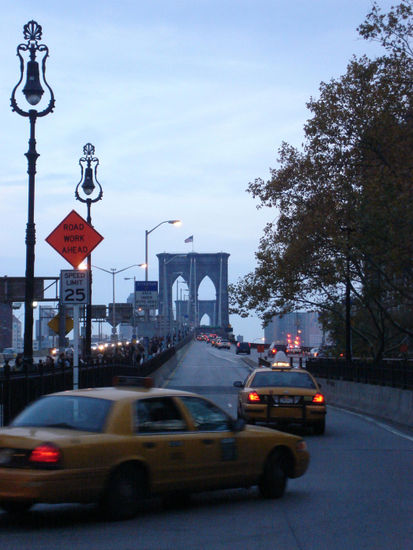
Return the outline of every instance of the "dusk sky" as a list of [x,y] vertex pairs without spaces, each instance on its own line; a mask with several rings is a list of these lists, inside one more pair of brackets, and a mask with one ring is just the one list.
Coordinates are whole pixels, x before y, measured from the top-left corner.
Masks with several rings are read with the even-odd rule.
[[[92,254],[92,264],[110,270],[144,262],[145,232],[164,220],[182,219],[181,228],[163,224],[149,237],[149,280],[158,279],[157,252],[182,253],[193,251],[183,240],[194,235],[194,252],[229,252],[229,279],[231,283],[255,268],[255,252],[265,223],[277,219],[277,210],[255,208],[257,204],[246,191],[249,182],[258,177],[268,180],[270,167],[277,167],[277,151],[283,140],[299,147],[303,140],[303,125],[310,116],[305,103],[312,97],[318,97],[319,82],[341,77],[352,54],[374,57],[381,52],[379,45],[361,40],[356,29],[373,6],[370,0],[98,0],[61,2],[41,0],[0,0],[2,36],[0,98],[1,165],[0,182],[0,276],[25,276],[25,233],[27,218],[27,178],[28,120],[10,111],[10,93],[20,77],[16,46],[24,42],[23,25],[34,18],[43,28],[42,42],[50,48],[46,77],[57,98],[55,111],[37,122],[36,131],[38,158],[36,181],[36,276],[55,276],[71,266],[44,240],[73,208],[86,219],[86,206],[75,200],[74,191],[80,177],[79,159],[87,142],[93,143],[99,162],[98,177],[104,191],[103,200],[92,207],[93,225],[105,238]],[[108,274],[94,270],[93,303],[100,304],[112,302],[112,277]],[[234,333],[252,341],[263,335],[260,321],[255,317],[244,320],[231,315]],[[116,276],[116,301],[124,302],[132,291],[132,282],[123,277],[145,278],[143,270],[136,267]],[[213,299],[212,283],[201,285],[200,299]],[[384,11],[397,2],[379,1]]]

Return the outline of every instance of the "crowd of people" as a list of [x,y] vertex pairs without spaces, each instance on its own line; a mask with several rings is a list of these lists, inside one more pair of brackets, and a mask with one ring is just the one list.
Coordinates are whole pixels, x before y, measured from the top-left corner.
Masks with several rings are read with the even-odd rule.
[[[81,366],[87,364],[93,365],[107,363],[113,361],[118,361],[136,366],[140,366],[146,361],[178,343],[186,334],[180,332],[176,334],[164,336],[155,336],[151,338],[145,338],[132,342],[118,342],[114,344],[100,345],[93,349],[89,356],[79,353],[78,364]],[[30,371],[49,370],[56,369],[69,368],[73,366],[73,350],[69,348],[64,351],[61,351],[54,354],[51,351],[46,357],[34,358],[33,365],[30,365]],[[9,359],[5,360],[3,367],[11,372],[24,372],[25,368],[23,358],[23,353],[18,353],[14,361],[14,365]]]

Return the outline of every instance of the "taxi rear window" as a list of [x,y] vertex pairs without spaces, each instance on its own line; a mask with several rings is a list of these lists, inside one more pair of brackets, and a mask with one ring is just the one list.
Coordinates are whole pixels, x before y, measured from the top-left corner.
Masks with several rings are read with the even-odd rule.
[[94,432],[102,432],[104,428],[108,413],[112,404],[111,400],[80,396],[69,396],[57,395],[42,398],[32,404],[16,417],[10,426],[19,427],[52,427]]
[[281,372],[274,371],[270,372],[257,372],[250,384],[250,387],[295,387],[309,389],[315,389],[316,387],[311,377],[306,372],[297,372],[285,371]]

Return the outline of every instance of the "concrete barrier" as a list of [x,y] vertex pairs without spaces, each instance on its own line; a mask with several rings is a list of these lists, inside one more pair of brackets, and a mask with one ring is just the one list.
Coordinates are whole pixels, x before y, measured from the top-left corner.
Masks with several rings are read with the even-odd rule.
[[344,381],[319,378],[316,380],[321,384],[323,392],[326,398],[327,405],[331,404],[400,424],[407,427],[413,428],[413,391],[384,386],[380,386]]
[[189,343],[178,350],[176,352],[169,360],[158,369],[151,374],[151,376],[154,380],[155,387],[163,387],[170,375],[173,371],[178,366],[179,362],[183,356],[187,353],[190,347],[194,343],[191,340]]

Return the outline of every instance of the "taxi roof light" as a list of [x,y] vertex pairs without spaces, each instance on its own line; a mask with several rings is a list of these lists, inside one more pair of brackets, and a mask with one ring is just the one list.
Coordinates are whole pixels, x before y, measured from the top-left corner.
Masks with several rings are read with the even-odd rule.
[[273,362],[271,365],[271,367],[276,368],[292,368],[291,364],[289,362],[277,361],[278,362]]
[[113,386],[122,387],[140,387],[148,389],[153,388],[154,384],[153,378],[149,377],[121,376],[115,376],[113,379]]

